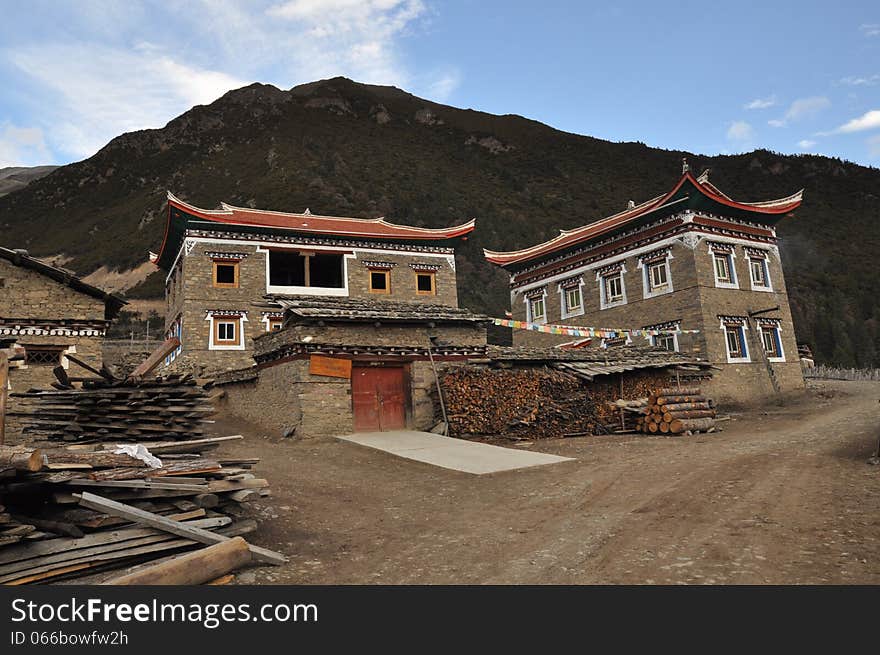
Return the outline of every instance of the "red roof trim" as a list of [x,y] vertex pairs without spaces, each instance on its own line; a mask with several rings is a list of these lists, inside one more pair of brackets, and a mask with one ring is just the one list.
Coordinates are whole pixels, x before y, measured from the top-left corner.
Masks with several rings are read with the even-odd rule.
[[169,194],[168,205],[205,220],[229,225],[252,226],[270,228],[288,229],[300,232],[324,234],[332,234],[352,237],[431,240],[455,238],[470,233],[475,227],[475,219],[462,224],[446,228],[435,229],[412,226],[398,225],[385,221],[384,218],[368,219],[288,213],[265,210],[255,210],[224,205],[223,210],[205,210],[188,204]]
[[708,198],[722,205],[755,214],[774,215],[783,215],[791,212],[801,205],[803,190],[779,200],[749,203],[733,201],[708,181],[708,172],[701,175],[699,179],[694,177],[690,171],[685,171],[671,191],[661,196],[628,210],[573,230],[561,231],[560,235],[542,243],[517,251],[501,252],[484,249],[484,256],[489,262],[502,266],[514,263],[528,261],[603,234],[669,204],[671,200],[681,189],[685,182],[690,182],[697,190]]

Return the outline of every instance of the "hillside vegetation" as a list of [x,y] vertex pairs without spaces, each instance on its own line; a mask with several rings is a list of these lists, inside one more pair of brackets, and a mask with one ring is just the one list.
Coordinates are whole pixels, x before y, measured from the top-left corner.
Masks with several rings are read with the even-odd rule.
[[[516,249],[623,209],[629,199],[640,201],[667,191],[678,178],[684,154],[694,170],[712,168],[712,181],[736,199],[755,200],[776,198],[805,187],[805,202],[794,218],[783,220],[779,233],[799,341],[811,344],[819,360],[846,366],[880,366],[880,281],[874,260],[880,242],[880,170],[819,156],[788,156],[760,150],[743,155],[711,157],[650,148],[640,143],[615,143],[558,131],[535,121],[512,115],[499,116],[435,104],[391,87],[369,86],[338,78],[283,90],[258,83],[229,93],[209,106],[197,106],[160,129],[123,134],[90,159],[63,167],[0,199],[0,223],[8,246],[28,248],[35,256],[65,254],[68,266],[84,274],[102,267],[122,270],[137,267],[162,241],[166,189],[197,205],[211,209],[221,202],[271,209],[367,217],[383,215],[392,221],[438,227],[477,217],[477,230],[460,250],[459,273],[462,303],[497,316],[509,307],[505,275],[484,262],[480,248]],[[161,297],[162,275],[155,274],[127,293],[132,297]]]

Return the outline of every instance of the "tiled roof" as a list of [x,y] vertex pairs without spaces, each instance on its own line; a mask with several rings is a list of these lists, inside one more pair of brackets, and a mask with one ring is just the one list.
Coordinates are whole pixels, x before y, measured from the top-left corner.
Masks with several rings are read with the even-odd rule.
[[754,217],[778,218],[793,211],[801,204],[803,190],[781,199],[759,202],[738,202],[731,199],[708,181],[708,170],[696,178],[687,170],[671,191],[621,212],[572,230],[562,230],[559,235],[547,241],[521,250],[504,252],[484,250],[484,255],[489,262],[502,266],[531,260],[608,234],[654,212],[677,208],[686,209],[693,195],[701,196],[720,208],[729,208]]
[[489,317],[464,309],[446,305],[426,303],[412,303],[396,301],[358,298],[271,295],[265,297],[295,319],[304,320],[414,322],[475,323],[489,322]]

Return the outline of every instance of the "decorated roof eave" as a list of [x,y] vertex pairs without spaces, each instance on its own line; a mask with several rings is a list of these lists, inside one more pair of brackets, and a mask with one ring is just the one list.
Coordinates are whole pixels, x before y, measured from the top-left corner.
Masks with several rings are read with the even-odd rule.
[[[271,235],[300,235],[307,238],[354,239],[378,244],[390,242],[445,247],[450,247],[451,243],[467,236],[475,228],[475,219],[454,227],[437,229],[395,225],[381,219],[355,219],[317,216],[309,214],[301,215],[302,218],[330,218],[335,221],[355,222],[384,226],[409,231],[401,234],[375,233],[356,229],[330,232],[318,229],[304,229],[299,227],[269,226],[247,223],[239,223],[232,220],[216,220],[218,215],[232,216],[232,210],[201,210],[179,200],[169,193],[168,214],[162,245],[158,253],[150,253],[150,261],[160,268],[168,270],[176,257],[188,229],[208,229],[214,231],[253,233]],[[258,212],[290,216],[279,212]]]
[[645,216],[655,217],[658,211],[672,206],[700,210],[753,222],[775,225],[778,220],[794,211],[802,203],[803,189],[787,197],[775,200],[756,202],[735,202],[708,181],[708,170],[696,178],[686,170],[671,191],[625,211],[572,230],[563,231],[556,237],[545,242],[519,251],[499,252],[484,249],[484,255],[489,262],[510,269],[546,255],[570,248],[600,237],[606,237],[624,227],[630,227]]

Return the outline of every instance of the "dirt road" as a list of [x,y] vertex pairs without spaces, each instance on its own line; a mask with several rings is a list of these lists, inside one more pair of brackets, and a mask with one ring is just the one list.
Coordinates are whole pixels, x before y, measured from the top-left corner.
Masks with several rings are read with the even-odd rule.
[[734,416],[719,434],[675,438],[635,436],[596,437],[534,442],[532,449],[577,458],[572,462],[484,476],[455,473],[338,441],[293,441],[262,436],[251,426],[231,421],[217,424],[221,431],[239,430],[246,441],[225,450],[263,457],[258,471],[271,480],[274,496],[260,507],[262,526],[251,540],[291,555],[288,566],[247,570],[238,577],[242,583],[695,583],[880,583],[880,468],[865,465],[880,435],[880,383],[827,382],[813,387],[804,399],[764,411]]

